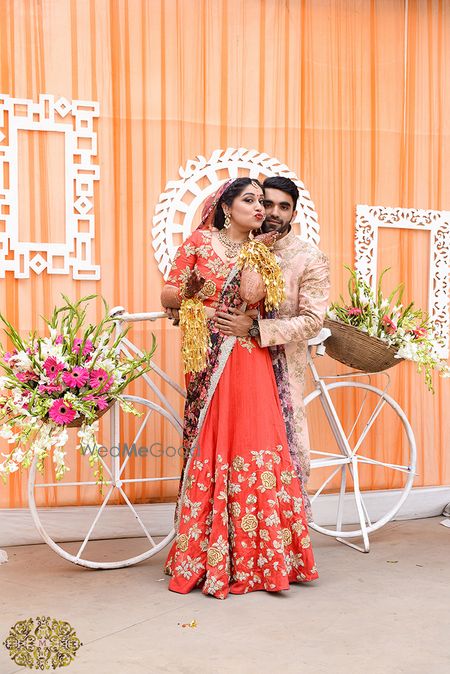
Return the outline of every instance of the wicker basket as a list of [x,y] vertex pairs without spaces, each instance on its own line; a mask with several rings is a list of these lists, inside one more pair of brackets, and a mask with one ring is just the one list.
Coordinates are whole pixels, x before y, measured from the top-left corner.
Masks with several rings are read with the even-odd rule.
[[[67,428],[76,428],[81,427],[82,424],[84,420],[84,417],[78,417],[78,418],[71,422],[67,424],[66,425]],[[114,403],[114,401],[111,401],[108,406],[108,407],[103,410],[98,412],[96,418],[97,420],[101,418],[102,416],[108,412]]]
[[377,337],[372,337],[353,326],[341,323],[335,320],[325,318],[324,327],[330,329],[332,334],[326,341],[326,353],[334,359],[352,368],[366,372],[379,372],[390,368],[399,363],[403,359],[395,358],[396,349],[389,346]]

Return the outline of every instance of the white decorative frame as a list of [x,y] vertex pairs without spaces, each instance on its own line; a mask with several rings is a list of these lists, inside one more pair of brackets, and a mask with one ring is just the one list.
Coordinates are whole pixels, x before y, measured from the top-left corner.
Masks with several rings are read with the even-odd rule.
[[167,279],[177,247],[174,242],[173,235],[181,232],[184,241],[191,233],[193,219],[200,205],[210,195],[227,179],[240,177],[243,168],[250,177],[257,179],[260,175],[269,176],[282,176],[292,179],[299,189],[299,199],[297,205],[297,215],[293,225],[297,225],[301,237],[318,245],[320,240],[318,219],[315,208],[308,191],[293,171],[276,159],[256,150],[228,148],[226,150],[216,149],[208,159],[200,155],[193,160],[188,160],[184,168],[179,168],[180,179],[168,182],[156,205],[152,231],[154,254],[164,278]]
[[[5,278],[5,271],[12,271],[15,278],[29,278],[31,269],[39,275],[45,268],[49,274],[68,274],[71,267],[73,279],[100,279],[100,267],[92,264],[92,247],[95,231],[95,221],[93,212],[94,181],[99,180],[99,166],[92,161],[97,154],[97,135],[94,129],[94,118],[99,117],[99,103],[95,101],[74,100],[70,102],[64,98],[60,98],[55,102],[53,95],[40,94],[38,104],[29,99],[14,98],[0,93],[0,278]],[[19,242],[18,144],[18,130],[45,131],[55,131],[65,133],[65,230],[66,238],[64,243]],[[5,183],[5,164],[9,169],[9,187]],[[91,146],[87,149],[79,146],[81,140]],[[64,120],[70,114],[73,119]],[[45,251],[47,260],[41,255]],[[56,266],[57,257],[61,263]]]
[[441,211],[414,209],[393,208],[381,206],[357,205],[356,214],[355,253],[355,268],[372,288],[376,287],[378,247],[378,228],[392,228],[430,231],[430,246],[428,292],[428,312],[437,329],[437,333],[442,340],[443,346],[440,355],[445,358],[448,356],[450,319],[449,318],[449,305],[450,233],[450,211]]

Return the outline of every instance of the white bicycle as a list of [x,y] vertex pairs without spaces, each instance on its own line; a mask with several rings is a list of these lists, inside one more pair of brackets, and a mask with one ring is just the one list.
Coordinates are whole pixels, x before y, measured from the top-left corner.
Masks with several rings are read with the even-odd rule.
[[[182,422],[178,410],[185,391],[154,363],[151,372],[162,380],[158,387],[148,372],[140,378],[148,394],[125,396],[142,414],[137,418],[123,413],[117,404],[100,421],[101,436],[106,450],[101,460],[104,476],[102,493],[95,480],[71,480],[68,472],[61,481],[46,481],[37,471],[35,462],[31,467],[28,487],[29,505],[34,522],[44,541],[58,554],[71,563],[94,569],[112,569],[134,565],[151,557],[171,543],[175,534],[173,529],[167,534],[167,515],[172,516],[174,496],[173,484],[179,481],[179,451],[167,453],[149,451],[152,447],[182,449]],[[305,398],[310,425],[312,468],[311,483],[318,482],[311,494],[313,513],[318,499],[327,487],[339,492],[338,504],[327,525],[310,524],[313,529],[365,552],[369,551],[369,535],[394,517],[409,493],[414,479],[416,460],[416,445],[409,422],[398,404],[382,389],[361,380],[358,372],[333,378],[319,376],[313,357],[323,354],[329,331],[325,329],[309,343],[308,363],[315,389]],[[377,483],[377,470],[383,486],[395,487],[395,502],[386,503],[385,511],[372,516],[367,502],[372,492],[364,492],[361,487],[370,477],[370,484]],[[401,447],[402,461],[396,464],[389,461],[390,448],[377,446],[377,427],[388,423],[397,446]],[[111,312],[117,320],[117,332],[121,331],[124,324],[156,320],[166,316],[161,312],[130,314],[119,306]],[[71,446],[66,447],[79,469],[82,461],[89,460],[75,449],[77,442],[76,431],[72,431]],[[350,399],[357,416],[351,420],[340,418],[337,410],[343,408],[342,400]],[[62,533],[52,513],[55,506],[67,512]],[[91,504],[80,509],[70,505],[69,490]],[[126,338],[123,347],[127,355],[140,355],[140,350]],[[363,548],[348,539],[363,537]],[[85,530],[80,535],[79,522],[86,518]],[[165,512],[163,521],[158,520],[157,509]],[[146,442],[142,448],[138,446],[142,438]],[[344,520],[356,523],[344,526]],[[138,456],[146,460],[131,460]],[[109,433],[106,421],[109,415]]]

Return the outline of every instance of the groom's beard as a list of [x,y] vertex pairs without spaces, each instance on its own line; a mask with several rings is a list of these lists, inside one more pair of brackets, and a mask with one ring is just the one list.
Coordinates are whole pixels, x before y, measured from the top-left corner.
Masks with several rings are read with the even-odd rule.
[[260,230],[264,233],[273,232],[275,231],[283,235],[287,234],[291,229],[291,225],[290,221],[283,222],[276,220],[270,220],[266,219],[263,223]]

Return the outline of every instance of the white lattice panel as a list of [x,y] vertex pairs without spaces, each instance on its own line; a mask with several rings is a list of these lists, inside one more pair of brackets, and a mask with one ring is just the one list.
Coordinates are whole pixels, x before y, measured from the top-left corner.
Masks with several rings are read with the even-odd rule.
[[450,211],[441,211],[397,208],[380,206],[358,205],[356,213],[355,254],[355,267],[371,287],[375,289],[377,282],[378,235],[379,228],[392,228],[430,231],[430,245],[428,291],[428,312],[444,344],[441,354],[445,359],[448,355],[450,322],[449,317],[449,282],[450,258]]
[[276,159],[264,153],[244,148],[228,148],[215,150],[208,159],[200,155],[186,163],[185,167],[179,167],[179,179],[169,181],[156,206],[152,231],[154,254],[161,272],[167,278],[177,247],[174,241],[174,235],[182,233],[183,241],[189,236],[193,228],[193,219],[204,200],[229,178],[236,178],[246,173],[253,178],[264,176],[282,176],[292,179],[299,189],[299,199],[297,205],[297,215],[293,225],[299,229],[301,237],[318,245],[320,240],[318,219],[315,208],[308,191],[293,171]]
[[[31,270],[38,275],[45,270],[50,274],[71,274],[74,279],[100,279],[100,268],[92,263],[92,248],[95,232],[95,221],[93,209],[94,182],[99,179],[99,165],[92,163],[97,154],[97,135],[94,129],[94,118],[99,117],[99,103],[94,101],[68,100],[64,98],[55,99],[52,95],[40,94],[38,104],[28,99],[13,98],[0,93],[0,279],[8,271],[13,273],[16,278],[29,278]],[[56,131],[64,134],[65,146],[65,174],[63,178],[65,187],[65,242],[57,243],[19,240],[19,210],[20,198],[18,186],[18,134],[20,130],[47,132]],[[9,171],[9,185],[5,184],[5,163]]]

